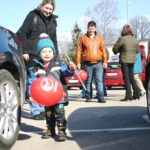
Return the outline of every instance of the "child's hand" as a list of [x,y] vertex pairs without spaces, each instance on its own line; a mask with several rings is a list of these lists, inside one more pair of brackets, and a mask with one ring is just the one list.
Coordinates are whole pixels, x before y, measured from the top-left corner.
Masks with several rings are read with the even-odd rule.
[[71,61],[70,60],[69,66],[69,70],[72,71],[76,68],[76,65]]
[[33,98],[31,97],[29,97],[29,100],[33,102],[34,102]]

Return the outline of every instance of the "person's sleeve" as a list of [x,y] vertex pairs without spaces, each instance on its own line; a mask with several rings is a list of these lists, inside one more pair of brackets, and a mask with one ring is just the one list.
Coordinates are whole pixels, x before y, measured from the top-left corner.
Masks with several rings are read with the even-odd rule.
[[109,52],[107,48],[104,49],[106,50],[107,62],[109,59]]
[[56,32],[55,32],[52,40],[54,44],[56,51],[56,56],[60,55],[59,54],[58,45],[57,39],[57,35]]
[[30,36],[33,30],[33,22],[34,14],[33,13],[29,13],[26,17],[22,25],[18,31],[19,37],[22,43],[23,49],[23,54],[28,54],[28,50],[30,49],[28,41],[29,34]]
[[140,50],[141,58],[142,60],[146,60],[146,58],[145,49],[141,49],[143,50]]
[[114,49],[112,49],[114,54],[117,55],[117,53],[119,53],[120,48],[122,45],[122,41],[121,36],[117,41],[113,48]]
[[28,93],[30,97],[30,89],[32,84],[37,78],[37,77],[33,71],[32,72],[32,68],[31,67],[28,71],[28,91],[29,89]]
[[71,71],[73,72],[69,71],[69,68],[68,67],[70,66],[64,63],[62,63],[61,68],[61,72],[63,73],[64,77],[68,77],[72,76],[75,72],[76,71]]
[[80,64],[81,64],[81,59],[82,45],[82,38],[80,36],[78,43],[77,42],[76,55],[76,61],[77,65]]
[[56,52],[55,55],[58,56],[59,56],[58,44],[57,39],[57,22],[56,18],[52,21],[54,21],[54,25],[55,29],[53,32],[51,39],[53,41],[55,48]]
[[104,40],[102,36],[101,37],[100,43],[101,41],[100,45],[100,49],[102,53],[102,57],[103,63],[107,63],[107,56],[105,46]]

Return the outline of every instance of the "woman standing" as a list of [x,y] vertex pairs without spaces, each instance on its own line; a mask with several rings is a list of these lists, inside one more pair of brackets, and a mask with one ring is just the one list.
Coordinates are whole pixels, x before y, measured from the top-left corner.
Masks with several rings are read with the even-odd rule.
[[[121,68],[122,70],[123,76],[125,83],[125,87],[126,91],[125,98],[120,101],[126,101],[134,99],[139,99],[140,97],[140,91],[136,84],[134,77],[133,69],[135,61],[136,56],[136,52],[138,52],[139,51],[138,46],[138,42],[134,36],[133,32],[130,26],[128,24],[124,26],[121,33],[121,36],[116,43],[113,48],[114,55],[115,54],[119,53],[119,60],[121,64]],[[133,95],[132,93],[131,84],[133,89]]]
[[[53,0],[43,0],[36,9],[32,10],[26,17],[22,25],[18,31],[17,33],[22,42],[23,47],[22,51],[24,60],[25,60],[27,70],[27,74],[30,67],[34,67],[35,65],[35,61],[34,63],[33,59],[39,59],[35,51],[35,46],[39,38],[46,38],[41,36],[42,33],[46,33],[45,35],[51,39],[54,44],[56,51],[55,55],[58,55],[58,50],[57,41],[56,30],[57,24],[56,20],[57,16],[53,14],[53,13],[55,9],[55,1]],[[39,120],[43,119],[45,114],[43,113],[44,111],[44,107],[34,103],[34,105],[30,100],[29,104],[31,109],[32,115],[31,117],[34,119]],[[27,100],[28,98],[28,92],[27,94]]]
[[53,14],[53,13],[55,9],[55,1],[53,0],[43,0],[36,9],[32,10],[26,17],[22,25],[18,31],[17,33],[19,36],[22,42],[23,46],[23,56],[27,64],[27,66],[32,66],[32,59],[37,56],[36,55],[35,50],[35,46],[38,40],[39,35],[42,33],[47,33],[49,37],[53,42],[56,50],[56,55],[58,55],[57,37],[56,32],[57,23],[56,18],[59,17]]

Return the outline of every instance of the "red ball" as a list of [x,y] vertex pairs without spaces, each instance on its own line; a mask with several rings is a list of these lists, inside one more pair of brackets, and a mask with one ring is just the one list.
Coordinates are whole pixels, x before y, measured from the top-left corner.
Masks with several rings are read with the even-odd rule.
[[51,77],[42,77],[38,78],[32,83],[31,88],[30,90],[32,99],[36,102],[41,105],[48,106],[52,106],[58,103],[64,96],[65,95],[64,92],[62,85],[62,84],[55,79]]
[[[86,71],[84,70],[79,70],[75,75],[75,77],[79,80],[82,79],[80,80],[85,81],[87,79],[88,75]],[[79,79],[79,78],[80,78],[81,79]]]

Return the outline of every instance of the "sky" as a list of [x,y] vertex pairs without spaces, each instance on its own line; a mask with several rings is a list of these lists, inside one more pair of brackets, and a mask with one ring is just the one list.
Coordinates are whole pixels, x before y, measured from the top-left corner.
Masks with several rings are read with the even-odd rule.
[[[84,27],[82,21],[86,11],[88,8],[90,9],[96,6],[101,0],[56,0],[56,9],[54,13],[55,14],[59,16],[57,20],[58,24],[57,31],[61,33],[71,32],[76,22],[78,22],[79,26]],[[32,9],[36,8],[41,1],[42,0],[10,0],[8,1],[4,0],[6,1],[1,1],[0,10],[1,10],[0,17],[0,25],[6,27],[14,32],[16,32],[22,24],[26,16]],[[129,16],[130,18],[138,15],[145,16],[150,18],[150,13],[149,8],[150,0],[128,0],[129,2]],[[126,4],[127,0],[118,0],[119,13],[120,19],[120,24],[125,24],[127,20],[127,6]]]

